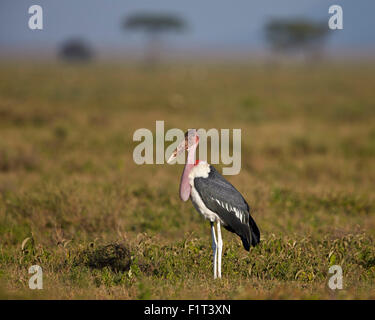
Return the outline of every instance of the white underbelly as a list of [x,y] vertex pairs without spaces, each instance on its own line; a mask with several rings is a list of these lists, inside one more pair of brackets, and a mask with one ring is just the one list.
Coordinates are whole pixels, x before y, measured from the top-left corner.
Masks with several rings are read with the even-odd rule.
[[193,186],[191,189],[191,199],[197,211],[203,215],[205,219],[207,219],[212,222],[218,221],[222,222],[218,215],[212,211],[207,208],[200,197],[198,192],[197,191]]

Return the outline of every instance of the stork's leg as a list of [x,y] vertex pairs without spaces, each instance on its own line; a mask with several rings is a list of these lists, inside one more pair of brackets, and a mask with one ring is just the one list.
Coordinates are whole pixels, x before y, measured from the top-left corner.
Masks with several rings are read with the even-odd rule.
[[218,277],[221,278],[221,268],[222,254],[223,240],[222,242],[221,229],[220,223],[218,220],[217,225],[217,246],[218,264]]
[[214,279],[218,278],[217,277],[217,245],[215,233],[214,223],[212,221],[211,223],[211,230],[212,240],[213,258],[213,265]]

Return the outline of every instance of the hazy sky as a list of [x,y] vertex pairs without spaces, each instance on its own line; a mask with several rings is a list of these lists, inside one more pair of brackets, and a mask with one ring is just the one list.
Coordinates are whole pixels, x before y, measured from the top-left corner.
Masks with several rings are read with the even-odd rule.
[[[25,52],[29,49],[45,48],[54,49],[63,41],[72,37],[83,37],[97,50],[123,48],[138,48],[143,42],[142,34],[125,32],[121,28],[121,20],[126,16],[139,11],[175,13],[184,18],[189,27],[182,35],[170,35],[166,40],[176,48],[197,50],[202,49],[206,50],[218,48],[236,50],[263,49],[262,27],[268,19],[274,17],[301,16],[328,22],[328,7],[333,4],[341,4],[344,12],[344,30],[334,31],[329,42],[330,48],[345,48],[363,50],[375,48],[375,0],[234,0],[131,0],[0,0],[0,50]],[[34,4],[42,5],[44,13],[44,31],[31,31],[28,27],[28,7]]]

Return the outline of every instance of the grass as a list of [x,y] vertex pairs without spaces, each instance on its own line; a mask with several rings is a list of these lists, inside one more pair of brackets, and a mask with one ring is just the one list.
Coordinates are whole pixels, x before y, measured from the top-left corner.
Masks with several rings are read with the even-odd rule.
[[[163,66],[153,72],[126,65],[89,65],[85,66],[9,64],[2,63],[0,70],[0,298],[79,299],[83,298],[120,299],[375,299],[375,206],[373,184],[375,180],[375,93],[372,85],[375,68],[374,64],[323,65],[312,68],[304,66],[283,66],[273,69],[260,65],[214,65],[192,64]],[[140,127],[155,131],[155,120],[165,120],[165,128],[242,128],[242,170],[238,176],[226,176],[244,195],[261,230],[261,244],[247,253],[236,236],[224,230],[223,279],[213,282],[209,224],[194,209],[191,203],[182,203],[177,196],[181,166],[157,165],[138,166],[133,162],[132,153],[136,143],[132,141],[133,132]],[[330,265],[342,265],[344,290],[331,291],[327,286]],[[35,263],[43,268],[43,290],[30,290],[28,268]]]

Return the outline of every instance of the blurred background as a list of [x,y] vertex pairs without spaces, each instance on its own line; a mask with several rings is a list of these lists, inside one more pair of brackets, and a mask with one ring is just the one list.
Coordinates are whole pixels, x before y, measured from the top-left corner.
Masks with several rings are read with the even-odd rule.
[[[48,282],[43,293],[52,298],[273,298],[374,298],[375,260],[375,201],[374,197],[375,165],[375,29],[374,24],[375,4],[374,0],[239,0],[235,1],[115,0],[0,0],[0,276],[9,292],[24,291],[29,295],[25,270],[32,263],[41,263]],[[177,165],[135,165],[132,155],[134,149],[133,132],[140,128],[155,130],[155,120],[165,120],[165,128],[242,129],[242,168],[239,175],[225,177],[246,197],[262,235],[261,244],[249,253],[245,252],[237,238],[228,232],[224,233],[223,282],[212,283],[209,226],[189,203],[182,203],[177,196],[182,167]],[[139,256],[129,273],[116,273],[107,268],[96,270],[82,258],[98,243],[106,244],[123,239]],[[345,290],[333,296],[326,288],[327,266],[338,263],[344,266]],[[343,30],[329,30],[328,7],[338,3],[343,9]],[[28,8],[36,4],[43,7],[43,30],[30,30]]]
[[[71,40],[82,40],[90,49],[97,59],[124,59],[138,56],[144,52],[147,41],[152,41],[149,34],[158,32],[163,39],[164,49],[167,59],[178,58],[191,59],[196,57],[244,59],[263,56],[268,53],[271,43],[265,32],[268,24],[275,20],[292,21],[298,19],[302,22],[321,23],[327,27],[329,15],[328,11],[329,5],[338,4],[344,8],[344,29],[327,35],[325,46],[326,54],[331,57],[354,56],[372,57],[374,50],[374,40],[373,15],[375,4],[370,0],[362,0],[355,2],[348,0],[340,0],[331,3],[324,0],[295,0],[237,1],[235,5],[222,0],[216,1],[210,0],[203,3],[196,1],[177,3],[171,0],[153,1],[112,1],[106,2],[96,0],[36,1],[21,0],[17,1],[4,0],[0,5],[0,44],[2,57],[45,59],[55,59],[62,46]],[[176,19],[179,25],[169,25],[155,32],[155,26],[151,29],[134,28],[126,24],[126,20],[139,15],[147,15],[155,18],[159,16]],[[28,28],[28,8],[34,4],[41,5],[44,11],[44,31],[33,31]]]

